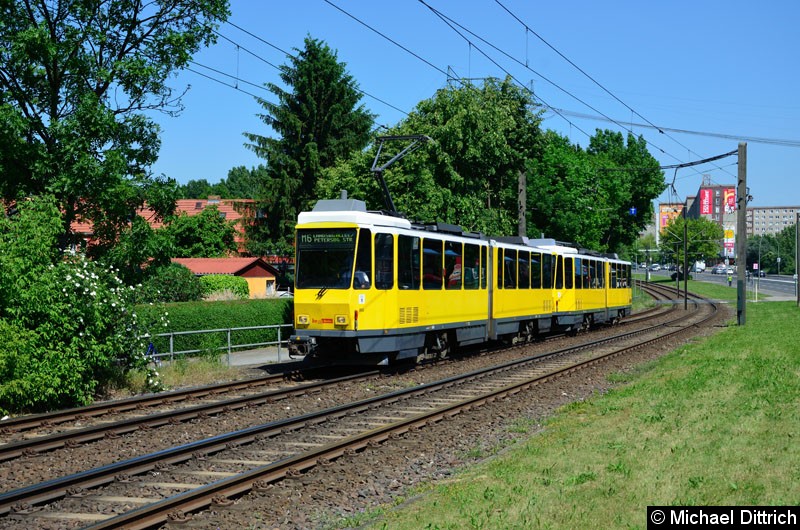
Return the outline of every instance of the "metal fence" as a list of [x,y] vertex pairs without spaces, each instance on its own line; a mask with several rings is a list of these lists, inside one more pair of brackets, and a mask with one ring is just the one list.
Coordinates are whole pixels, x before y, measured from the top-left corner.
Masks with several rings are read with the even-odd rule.
[[[228,365],[231,365],[231,354],[251,349],[273,346],[277,348],[277,361],[282,362],[282,350],[286,349],[288,358],[288,333],[283,333],[283,328],[288,328],[291,333],[292,324],[283,324],[281,325],[257,326],[172,332],[145,336],[150,339],[150,345],[148,349],[147,356],[155,362],[160,362],[167,359],[171,362],[177,357],[189,356],[200,353],[217,350],[226,352]],[[225,344],[208,348],[179,350],[175,350],[175,339],[182,336],[206,334],[222,334],[225,333]],[[269,330],[274,329],[277,334],[277,339],[270,341],[237,344],[233,338],[238,331]],[[169,346],[168,351],[158,352],[153,345],[153,340],[160,337],[168,339]]]

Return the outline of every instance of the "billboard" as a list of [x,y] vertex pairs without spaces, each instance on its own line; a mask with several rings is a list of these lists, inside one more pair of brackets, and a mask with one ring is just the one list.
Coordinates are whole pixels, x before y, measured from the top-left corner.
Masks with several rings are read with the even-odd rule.
[[701,188],[699,196],[700,206],[699,205],[701,215],[710,215],[712,212],[712,190],[708,188]]
[[727,214],[733,213],[736,208],[736,192],[735,188],[724,188],[724,212]]
[[659,231],[663,231],[669,223],[672,220],[681,215],[684,205],[681,203],[661,203],[659,206]]

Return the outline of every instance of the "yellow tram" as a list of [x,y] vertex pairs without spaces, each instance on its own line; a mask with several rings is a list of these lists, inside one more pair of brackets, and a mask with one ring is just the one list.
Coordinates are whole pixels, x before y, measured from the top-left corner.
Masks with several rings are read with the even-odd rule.
[[343,199],[319,201],[312,211],[300,213],[296,230],[294,317],[295,333],[290,339],[291,352],[337,363],[383,365],[403,360],[414,361],[445,356],[456,347],[496,340],[530,340],[537,335],[557,331],[575,331],[594,324],[615,321],[631,312],[630,263],[607,256],[589,253],[548,240],[529,240],[525,238],[492,238],[447,224],[416,224],[402,217],[367,211],[363,200]]

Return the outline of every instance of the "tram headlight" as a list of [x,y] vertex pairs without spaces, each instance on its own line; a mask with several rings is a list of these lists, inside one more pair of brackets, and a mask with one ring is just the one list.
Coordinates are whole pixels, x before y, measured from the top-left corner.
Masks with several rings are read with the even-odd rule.
[[310,319],[308,315],[298,315],[297,320],[298,324],[303,325],[307,325],[310,323]]
[[348,320],[346,315],[335,315],[335,325],[339,326],[343,326],[348,324]]

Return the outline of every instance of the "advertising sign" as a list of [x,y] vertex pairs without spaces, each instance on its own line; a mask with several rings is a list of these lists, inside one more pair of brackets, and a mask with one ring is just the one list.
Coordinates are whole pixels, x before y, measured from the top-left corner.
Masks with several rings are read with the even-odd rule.
[[736,192],[735,188],[725,188],[724,191],[724,209],[725,213],[733,213],[736,208]]
[[662,231],[668,225],[671,220],[682,214],[683,204],[677,203],[678,204],[668,203],[663,203],[659,205],[659,230]]
[[712,190],[707,188],[703,189],[700,189],[700,215],[710,215],[712,212]]
[[734,257],[734,242],[730,241],[732,242],[725,241],[724,244],[724,251],[725,249],[724,255],[727,257]]

